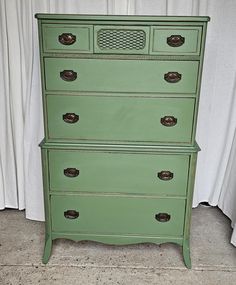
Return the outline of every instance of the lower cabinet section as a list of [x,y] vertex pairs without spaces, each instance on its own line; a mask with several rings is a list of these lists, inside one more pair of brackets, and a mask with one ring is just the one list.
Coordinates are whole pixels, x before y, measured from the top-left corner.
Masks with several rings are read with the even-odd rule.
[[100,234],[127,234],[134,235],[182,236],[183,232],[185,205],[185,199],[168,199],[158,198],[125,196],[87,195],[52,195],[51,200],[52,226],[52,231],[65,232],[70,232]]
[[191,147],[143,146],[86,144],[64,144],[43,142],[41,145],[42,151],[46,228],[46,238],[43,262],[48,263],[51,252],[53,239],[66,238],[77,241],[88,240],[111,244],[128,244],[148,242],[158,243],[172,242],[182,246],[185,265],[190,268],[189,234],[192,200],[197,153],[199,149],[197,144]]

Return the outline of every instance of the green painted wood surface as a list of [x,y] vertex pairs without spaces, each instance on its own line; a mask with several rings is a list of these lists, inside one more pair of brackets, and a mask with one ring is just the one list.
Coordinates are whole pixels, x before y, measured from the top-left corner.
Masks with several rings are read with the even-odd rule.
[[[164,26],[151,26],[151,45],[150,50],[151,54],[161,54],[165,55],[169,54],[184,55],[196,55],[200,54],[201,38],[202,27],[184,27],[178,26],[174,27]],[[181,46],[177,47],[173,47],[167,44],[167,38],[172,35],[180,35],[184,38],[184,42]]]
[[130,22],[135,21],[139,21],[140,23],[144,21],[151,22],[155,21],[166,22],[193,22],[191,23],[198,22],[208,22],[211,18],[207,16],[148,16],[138,15],[140,16],[132,15],[99,15],[91,14],[93,15],[85,14],[63,14],[38,13],[34,15],[36,18],[41,19],[63,20],[78,20],[82,21],[84,20],[88,21],[90,20],[95,21],[99,20],[112,21],[124,21]]
[[61,232],[52,232],[52,238],[55,239],[63,238],[64,239],[69,239],[75,241],[87,241],[87,240],[99,242],[104,244],[119,245],[124,245],[142,243],[153,243],[157,244],[168,243],[174,243],[179,245],[182,246],[183,239],[182,236],[161,236],[143,235],[127,234],[129,235],[123,234],[94,234],[74,232],[75,233]]
[[199,63],[198,78],[196,94],[197,94],[196,99],[195,111],[194,116],[194,121],[193,134],[194,139],[196,135],[197,120],[199,105],[200,96],[201,86],[202,74],[203,68],[204,56],[206,37],[207,27],[207,23],[204,23],[203,28],[202,34],[201,51],[200,59]]
[[[183,226],[185,207],[185,200],[177,199],[170,200],[151,198],[136,198],[127,196],[123,197],[100,196],[72,195],[66,195],[56,196],[51,196],[52,220],[52,230],[55,231],[90,233],[125,234],[142,234],[164,236],[162,235],[181,236],[183,233]],[[64,217],[64,212],[68,210],[75,210],[79,212],[79,217],[76,219],[68,219]],[[168,213],[171,217],[168,222],[160,222],[155,219],[155,215],[159,213]]]
[[[198,61],[170,61],[132,60],[78,59],[68,59],[62,58],[59,60],[56,58],[44,58],[45,66],[46,90],[79,91],[116,92],[139,92],[146,93],[150,92],[171,93],[178,93],[182,94],[189,93],[195,93],[196,89],[198,72]],[[61,79],[59,74],[64,70],[72,70],[77,73],[77,79],[69,82]],[[169,83],[164,78],[165,74],[173,71],[182,74],[182,79],[176,83]]]
[[45,265],[47,263],[50,257],[52,248],[52,237],[51,232],[52,234],[51,223],[51,211],[49,193],[49,187],[48,158],[48,152],[43,148],[41,148],[42,169],[43,179],[43,189],[44,203],[45,223],[45,241],[44,252],[43,256],[42,261]]
[[183,255],[185,264],[187,268],[191,268],[190,246],[190,232],[191,220],[192,208],[193,194],[195,179],[196,169],[197,157],[197,153],[192,153],[189,166],[189,172],[188,187],[188,191],[187,195],[188,199],[186,201],[185,222],[184,227],[183,252]]
[[[50,189],[56,191],[61,191],[68,192],[72,191],[89,192],[102,192],[113,193],[111,192],[124,193],[149,194],[159,196],[185,196],[186,194],[188,177],[189,155],[170,155],[158,154],[154,155],[135,153],[109,152],[73,151],[66,150],[53,150],[49,151],[49,163]],[[64,175],[64,169],[75,168],[80,171],[79,176],[71,178]],[[174,177],[170,180],[166,181],[161,180],[157,174],[162,171],[171,171]]]
[[[72,52],[79,53],[89,53],[93,52],[93,26],[89,25],[68,25],[46,24],[42,26],[43,36],[42,34],[43,40],[43,44],[44,52],[60,52],[67,53],[65,52],[74,53]],[[58,37],[64,33],[70,33],[76,36],[76,42],[71,45],[64,45],[59,42]]]
[[121,144],[112,144],[106,143],[108,144],[98,143],[81,143],[65,142],[61,143],[57,142],[48,142],[44,138],[40,144],[40,148],[47,150],[55,149],[60,150],[66,149],[71,150],[80,150],[103,151],[107,151],[127,153],[137,153],[160,154],[191,154],[200,151],[200,147],[198,145],[195,140],[193,145],[186,146],[180,145],[166,145],[168,144],[162,145],[143,145]]
[[[66,96],[47,95],[47,108],[48,138],[51,140],[100,140],[108,142],[110,141],[139,142],[164,143],[164,142],[179,143],[186,143],[190,144],[192,140],[193,118],[195,102],[194,98],[140,98],[136,97],[82,96]],[[174,116],[177,120],[177,125],[168,127],[161,124],[161,119],[165,116]],[[67,113],[74,113],[79,115],[79,120],[73,124],[64,122],[63,117]]]

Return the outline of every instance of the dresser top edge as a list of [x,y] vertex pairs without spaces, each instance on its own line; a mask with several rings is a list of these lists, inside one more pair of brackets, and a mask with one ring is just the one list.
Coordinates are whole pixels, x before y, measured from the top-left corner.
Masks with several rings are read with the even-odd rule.
[[93,20],[97,21],[102,20],[102,21],[106,20],[111,21],[111,20],[124,21],[149,21],[168,22],[172,22],[170,21],[176,22],[180,21],[181,22],[206,22],[210,21],[210,17],[208,16],[164,16],[134,15],[105,15],[99,14],[101,15],[93,14],[61,14],[41,13],[37,13],[36,15],[35,13],[35,18],[39,19],[50,20]]

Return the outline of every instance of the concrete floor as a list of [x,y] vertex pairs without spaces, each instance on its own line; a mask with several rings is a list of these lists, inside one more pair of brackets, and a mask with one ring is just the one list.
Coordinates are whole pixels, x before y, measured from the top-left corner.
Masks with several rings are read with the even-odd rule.
[[41,263],[44,241],[44,223],[24,219],[24,213],[16,210],[8,210],[0,211],[0,285],[54,284],[79,285],[107,284],[138,285],[162,284],[167,285],[171,284],[180,285],[202,284],[211,285],[236,285],[236,248],[229,243],[231,233],[230,220],[226,218],[218,208],[206,208],[201,206],[193,210],[191,240],[192,270],[186,269],[183,263],[180,246],[169,244],[160,245],[146,244],[123,246],[110,246],[92,242],[77,242],[61,240],[55,241],[51,258],[46,266]]

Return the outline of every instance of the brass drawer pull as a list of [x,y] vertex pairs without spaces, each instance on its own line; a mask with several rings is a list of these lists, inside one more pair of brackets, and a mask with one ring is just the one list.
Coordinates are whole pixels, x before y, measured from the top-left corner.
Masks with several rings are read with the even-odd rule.
[[71,33],[64,33],[58,36],[58,40],[61,44],[66,45],[70,45],[74,44],[76,40],[76,36]]
[[162,117],[160,121],[162,125],[166,126],[167,127],[171,127],[176,125],[177,123],[177,118],[176,118],[173,116],[166,116]]
[[178,73],[179,72],[175,72],[171,71],[173,72],[169,72],[165,74],[164,75],[164,79],[169,83],[176,83],[180,81],[182,77],[182,74]]
[[64,122],[71,124],[75,123],[79,121],[79,115],[78,115],[74,113],[65,113],[67,114],[63,114],[63,118]]
[[61,79],[65,81],[72,81],[76,80],[77,76],[77,72],[75,72],[72,70],[63,70],[65,71],[61,71],[60,74]]
[[169,171],[163,170],[165,171],[158,172],[158,173],[157,175],[159,179],[166,181],[173,179],[174,175],[171,171]]
[[64,175],[71,178],[76,177],[79,175],[80,171],[78,169],[74,168],[66,168],[68,169],[64,169]]
[[78,212],[75,210],[68,210],[64,212],[64,217],[68,219],[75,219],[79,217],[79,212]]
[[172,216],[167,213],[159,213],[155,215],[155,219],[160,222],[168,222],[170,219],[171,217]]
[[171,35],[171,36],[167,38],[167,44],[172,47],[178,47],[183,45],[185,41],[185,38],[180,35]]

